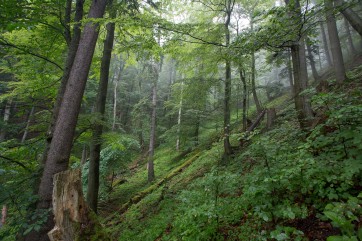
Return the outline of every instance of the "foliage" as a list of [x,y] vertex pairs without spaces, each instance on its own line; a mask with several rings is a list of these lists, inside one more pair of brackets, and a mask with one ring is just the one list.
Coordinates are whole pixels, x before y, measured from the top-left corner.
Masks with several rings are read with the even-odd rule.
[[356,197],[349,197],[347,202],[336,202],[330,203],[325,207],[324,214],[328,219],[332,220],[332,224],[337,227],[342,231],[342,236],[331,236],[326,240],[331,241],[346,240],[355,241],[362,239],[362,227],[359,227],[357,232],[355,226],[354,222],[360,222],[360,217],[362,217],[361,205],[362,203],[362,192]]
[[[105,199],[113,189],[114,180],[115,176],[121,172],[127,171],[129,162],[135,157],[135,153],[139,150],[139,143],[134,139],[130,137],[126,136],[120,136],[117,134],[112,133],[108,133],[104,135],[105,142],[103,143],[107,146],[101,150],[100,157],[100,198]],[[87,187],[87,182],[89,166],[89,162],[86,162],[82,168],[82,175],[83,189],[86,194]],[[78,167],[77,163],[74,167]]]

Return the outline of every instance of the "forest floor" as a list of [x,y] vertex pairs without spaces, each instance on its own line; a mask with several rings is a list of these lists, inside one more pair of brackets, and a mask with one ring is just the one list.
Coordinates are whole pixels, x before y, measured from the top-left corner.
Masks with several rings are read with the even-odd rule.
[[[247,145],[240,147],[226,163],[222,162],[223,142],[219,135],[219,131],[204,130],[201,145],[193,149],[180,153],[167,146],[160,146],[156,151],[155,160],[156,182],[147,184],[147,171],[145,163],[142,159],[131,165],[131,171],[119,176],[109,199],[100,203],[100,212],[104,226],[115,240],[324,240],[333,235],[339,240],[357,240],[362,225],[362,213],[353,204],[360,208],[362,201],[362,165],[360,161],[362,156],[362,130],[361,126],[362,114],[362,55],[350,62],[349,82],[342,87],[332,87],[329,93],[316,94],[312,101],[316,112],[321,112],[324,117],[318,126],[306,133],[299,130],[292,101],[289,94],[285,94],[267,104],[266,108],[277,108],[277,119],[273,130],[264,131],[265,120],[261,123],[259,128],[248,137]],[[232,146],[238,146],[243,135],[238,124],[231,135]],[[322,77],[327,79],[331,76],[327,71]]]

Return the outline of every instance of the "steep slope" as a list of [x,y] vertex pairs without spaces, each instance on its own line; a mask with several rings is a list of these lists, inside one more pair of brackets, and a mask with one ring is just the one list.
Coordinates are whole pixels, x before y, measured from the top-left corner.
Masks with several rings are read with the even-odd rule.
[[[159,170],[157,182],[149,186],[145,184],[146,171],[144,166],[140,166],[127,183],[119,185],[113,195],[112,207],[118,207],[111,214],[109,209],[104,222],[115,240],[323,240],[332,235],[340,236],[333,240],[354,240],[361,239],[362,203],[362,122],[362,67],[358,67],[348,73],[350,82],[338,87],[331,85],[330,93],[316,93],[311,89],[308,94],[313,95],[313,106],[316,113],[315,128],[306,133],[299,130],[295,112],[288,95],[283,96],[267,106],[277,108],[277,119],[274,129],[267,132],[260,131],[265,123],[248,137],[247,144],[239,148],[228,164],[221,161],[223,151],[222,140],[216,140],[205,149],[196,150],[180,160],[175,160],[177,153],[166,147],[158,150],[155,166]],[[232,145],[237,146],[243,135],[236,128],[231,136]]]

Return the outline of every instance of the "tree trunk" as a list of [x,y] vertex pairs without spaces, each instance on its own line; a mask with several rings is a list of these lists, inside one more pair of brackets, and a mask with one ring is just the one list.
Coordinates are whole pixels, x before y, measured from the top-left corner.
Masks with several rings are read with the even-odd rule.
[[30,111],[28,115],[27,120],[26,127],[25,127],[21,142],[22,143],[24,143],[27,137],[29,129],[31,122],[34,112],[35,107],[33,106]]
[[306,44],[308,55],[309,56],[307,56],[312,70],[312,74],[315,81],[317,81],[321,78],[320,77],[316,68],[315,62],[312,49],[309,42],[309,39],[307,39]]
[[[229,138],[230,132],[230,123],[231,113],[230,109],[231,89],[231,64],[230,60],[226,57],[225,68],[225,74],[224,97],[224,126],[223,124],[224,130],[224,154],[225,156],[229,156],[232,152],[232,150]],[[226,12],[227,13],[226,20],[224,27],[225,31],[225,45],[228,46],[230,45],[230,33],[229,26],[231,18],[232,9],[233,7],[231,1],[227,1]]]
[[112,127],[112,131],[115,131],[116,127],[117,113],[117,89],[119,81],[120,81],[122,72],[124,68],[124,62],[122,61],[122,57],[120,57],[120,64],[117,76],[115,80],[114,86],[113,101],[113,118]]
[[149,148],[148,163],[147,167],[148,171],[148,182],[150,182],[154,181],[155,177],[154,170],[154,164],[153,160],[154,156],[154,152],[156,136],[156,124],[157,96],[157,86],[159,75],[161,71],[162,67],[162,56],[159,64],[151,63],[150,68],[150,70],[153,74],[152,98],[152,108],[151,119],[150,128],[151,126],[150,133],[150,139]]
[[[73,31],[73,36],[66,37],[66,39],[70,40],[70,44],[68,50],[67,56],[63,73],[61,80],[60,86],[57,93],[56,101],[53,108],[53,112],[51,122],[47,134],[46,145],[42,160],[42,165],[44,165],[46,161],[49,150],[53,136],[55,126],[58,116],[60,107],[62,102],[69,77],[70,73],[74,60],[78,47],[81,36],[81,25],[80,21],[82,20],[83,16],[83,6],[84,0],[76,0],[76,7],[74,21],[75,23]],[[71,11],[70,8],[66,11]],[[66,32],[70,32],[67,29]],[[69,8],[68,4],[67,8]]]
[[346,74],[344,64],[342,52],[340,44],[336,22],[333,12],[333,7],[332,0],[325,0],[326,15],[327,21],[327,25],[328,29],[329,37],[333,59],[333,63],[335,75],[338,84],[339,83],[340,84],[344,82],[346,78]]
[[350,55],[353,56],[357,54],[357,51],[353,43],[353,40],[351,32],[349,26],[350,26],[347,19],[344,16],[344,19],[343,19],[346,32],[348,44],[349,48],[348,48],[350,52]]
[[198,112],[196,115],[195,129],[194,134],[194,146],[197,146],[199,143],[199,137],[200,121],[200,116]]
[[[97,214],[98,197],[99,189],[99,173],[100,157],[101,145],[102,143],[101,138],[103,130],[103,124],[98,122],[97,121],[93,127],[92,141],[90,150],[90,158],[88,178],[87,201],[91,209]],[[108,87],[109,75],[109,70],[112,53],[114,38],[115,23],[110,22],[106,26],[107,31],[107,35],[104,43],[103,56],[101,62],[100,82],[99,83],[96,103],[95,110],[95,114],[99,116],[102,122],[104,121],[105,107]],[[115,14],[111,14],[111,18],[113,18]],[[112,7],[112,4],[109,5]]]
[[[4,124],[7,124],[10,118],[10,114],[11,110],[12,100],[8,100],[6,103],[5,107],[3,120]],[[0,130],[0,142],[4,141],[6,137],[7,132],[6,127]]]
[[[98,24],[89,22],[85,26],[79,45],[69,76],[56,123],[53,136],[47,157],[38,192],[39,198],[37,205],[38,211],[51,208],[53,184],[52,180],[54,174],[64,171],[68,168],[68,163],[72,146],[75,129],[82,99],[92,59],[98,35]],[[105,12],[106,1],[101,1],[93,0],[89,12],[89,18],[101,18]],[[32,231],[26,238],[26,240],[47,240],[46,234],[53,225],[52,217],[48,217],[47,222],[36,236]]]
[[83,146],[81,161],[81,165],[83,166],[86,162],[88,157],[87,145],[85,143]]
[[247,128],[247,117],[246,113],[247,107],[246,103],[247,101],[247,85],[245,75],[240,65],[239,70],[239,72],[240,78],[242,82],[243,86],[243,92],[242,109],[243,107],[242,117],[243,129],[241,129],[245,132]]
[[3,205],[2,210],[1,222],[1,226],[0,227],[5,225],[6,224],[7,214],[7,206],[5,205]]
[[291,61],[291,56],[290,49],[288,52],[287,63],[288,77],[291,90],[291,93],[294,99],[294,88],[293,71]]
[[[300,95],[307,87],[307,83],[308,79],[306,59],[304,38],[303,36],[291,46],[291,51],[293,66],[294,87],[295,101],[295,105],[299,122],[302,129],[310,127],[312,121],[310,120],[313,118],[313,114],[310,102],[306,95]],[[295,0],[293,8],[295,11],[290,13],[291,17],[297,18],[302,22],[301,15],[301,11],[300,7],[299,0]],[[286,4],[289,4],[289,0],[285,0]]]
[[[344,5],[344,1],[342,0],[333,0],[334,4],[335,2],[335,7],[338,7],[339,10],[349,22],[354,29],[362,36],[362,18],[348,6],[342,6]],[[329,3],[330,5],[333,3]]]
[[320,28],[322,39],[324,51],[324,53],[326,57],[327,62],[329,67],[332,67],[333,65],[332,60],[330,55],[328,42],[325,30],[323,22],[321,20],[320,24]]
[[111,240],[102,232],[100,232],[101,227],[95,218],[95,216],[87,205],[83,197],[82,189],[81,174],[80,170],[68,170],[54,175],[53,202],[53,209],[55,226],[48,234],[50,241],[63,241],[86,240]]
[[112,127],[112,131],[115,131],[116,126],[117,112],[117,94],[118,80],[116,80],[115,83],[113,97],[114,101],[113,106],[113,118]]
[[275,108],[271,108],[267,110],[267,130],[270,130],[274,124],[274,122],[276,118],[276,112]]
[[[261,105],[258,98],[256,90],[256,83],[255,85],[256,75],[255,58],[255,53],[253,49],[251,56],[251,88],[253,96],[254,102],[256,106],[257,113],[261,113],[262,109]],[[253,31],[254,24],[252,19],[250,23],[251,27],[251,31]]]
[[181,85],[181,94],[179,106],[178,115],[178,119],[177,126],[178,124],[177,132],[176,149],[176,151],[179,151],[180,149],[180,134],[182,114],[182,110],[183,96],[183,86],[184,84],[182,80]]

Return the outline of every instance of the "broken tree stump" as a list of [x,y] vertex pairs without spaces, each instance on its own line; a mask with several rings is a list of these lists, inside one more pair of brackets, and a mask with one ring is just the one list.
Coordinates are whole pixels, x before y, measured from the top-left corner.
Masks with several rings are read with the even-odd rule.
[[52,199],[55,226],[48,234],[51,241],[97,240],[110,240],[102,230],[101,226],[97,221],[95,213],[89,208],[84,199],[82,191],[81,173],[79,169],[75,170],[69,170],[55,174],[53,180],[54,185],[53,192],[53,201]]

